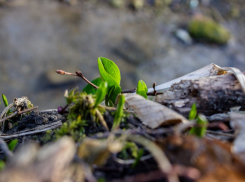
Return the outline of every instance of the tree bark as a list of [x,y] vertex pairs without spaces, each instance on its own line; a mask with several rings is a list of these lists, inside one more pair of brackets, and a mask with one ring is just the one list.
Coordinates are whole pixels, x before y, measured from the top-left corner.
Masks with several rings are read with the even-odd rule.
[[158,95],[155,101],[175,110],[187,117],[193,103],[196,103],[197,111],[206,115],[210,115],[216,113],[224,112],[229,111],[231,107],[241,106],[241,110],[245,108],[245,95],[242,90],[240,84],[233,74],[226,74],[224,75],[205,77],[199,79],[191,80],[183,80],[179,83],[173,84],[169,90],[163,93],[163,95]]

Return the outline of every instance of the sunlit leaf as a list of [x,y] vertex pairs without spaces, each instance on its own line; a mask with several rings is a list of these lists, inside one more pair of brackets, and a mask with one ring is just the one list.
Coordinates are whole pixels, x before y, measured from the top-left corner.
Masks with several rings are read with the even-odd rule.
[[148,90],[146,85],[144,81],[143,80],[139,80],[136,93],[144,97],[145,98],[147,98],[147,94]]
[[102,78],[106,81],[107,81],[109,87],[113,86],[114,85],[120,85],[121,76],[120,75],[120,71],[116,64],[112,61],[106,58],[100,57],[98,59],[98,63],[99,71],[101,75]]

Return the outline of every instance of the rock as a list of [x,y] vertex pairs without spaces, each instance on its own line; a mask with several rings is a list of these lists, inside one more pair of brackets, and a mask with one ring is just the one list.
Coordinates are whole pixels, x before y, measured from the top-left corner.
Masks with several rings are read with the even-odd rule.
[[183,42],[188,45],[192,44],[192,39],[187,31],[182,29],[178,29],[177,31],[176,29],[175,35],[177,38]]
[[133,6],[136,10],[142,9],[144,5],[144,0],[132,0],[131,2]]
[[113,7],[117,8],[121,8],[125,6],[125,1],[123,0],[110,0],[109,2]]
[[198,17],[194,17],[189,24],[188,30],[191,36],[194,38],[198,40],[202,40],[213,43],[220,44],[226,44],[229,40],[231,38],[231,34],[226,28],[221,25],[217,23],[213,20],[209,18],[201,16],[196,16]]

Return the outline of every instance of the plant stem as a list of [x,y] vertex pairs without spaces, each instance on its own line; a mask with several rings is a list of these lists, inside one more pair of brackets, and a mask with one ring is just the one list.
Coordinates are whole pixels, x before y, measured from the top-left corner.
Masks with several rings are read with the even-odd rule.
[[76,71],[76,75],[79,77],[80,77],[85,80],[85,81],[96,89],[100,88],[99,87],[90,82],[86,77],[84,77],[81,71]]
[[[57,73],[62,75],[66,75],[77,76],[81,78],[86,81],[86,82],[92,86],[96,89],[100,88],[99,87],[90,82],[85,76],[84,77],[81,71],[76,71],[76,73],[77,74],[68,72],[61,70],[56,70]],[[153,87],[154,91],[149,93],[146,94],[150,96],[154,96],[159,95],[164,93],[161,92],[157,92],[155,89],[155,85],[157,84],[153,83]],[[136,88],[132,89],[126,90],[122,90],[121,94],[122,93],[134,93],[136,92]]]
[[66,75],[77,76],[85,80],[85,81],[96,89],[100,88],[99,87],[90,82],[86,77],[84,77],[81,71],[76,71],[76,74],[68,72],[66,72],[62,70],[56,70],[56,73],[63,75]]

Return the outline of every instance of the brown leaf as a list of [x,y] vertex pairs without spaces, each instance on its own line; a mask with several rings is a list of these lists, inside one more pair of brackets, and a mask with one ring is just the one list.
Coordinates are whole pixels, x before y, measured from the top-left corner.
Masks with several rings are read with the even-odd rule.
[[133,109],[136,114],[146,126],[147,126],[154,129],[162,125],[177,124],[175,123],[185,122],[189,122],[188,120],[176,112],[168,108],[167,107],[152,101],[148,100],[137,94],[125,94],[125,100],[129,107]]
[[118,142],[120,141],[102,140],[92,139],[86,138],[80,146],[78,150],[78,156],[84,160],[87,163],[91,165],[94,164],[99,165],[103,165],[107,160],[112,152],[119,152],[122,148],[122,143]]
[[202,139],[192,136],[171,136],[164,140],[158,140],[157,143],[162,149],[173,164],[180,164],[189,167],[194,167],[198,169],[201,173],[201,178],[197,181],[204,182],[218,182],[245,181],[245,176],[242,171],[244,172],[245,166],[237,160],[237,157],[233,155],[230,151],[230,146],[228,143],[224,143],[217,140]]

